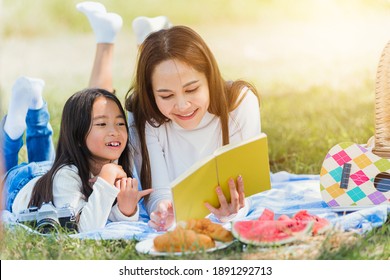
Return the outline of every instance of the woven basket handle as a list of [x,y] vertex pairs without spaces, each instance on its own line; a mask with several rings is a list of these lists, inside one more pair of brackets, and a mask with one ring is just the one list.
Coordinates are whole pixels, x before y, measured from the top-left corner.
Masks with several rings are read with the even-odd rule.
[[381,157],[390,158],[390,40],[386,45],[383,51],[378,65],[377,72],[375,90],[375,145],[372,152]]

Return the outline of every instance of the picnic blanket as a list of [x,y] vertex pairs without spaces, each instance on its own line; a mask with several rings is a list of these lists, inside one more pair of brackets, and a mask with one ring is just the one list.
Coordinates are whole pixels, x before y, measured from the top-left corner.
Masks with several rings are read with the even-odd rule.
[[[390,205],[381,205],[345,214],[333,212],[321,198],[320,190],[319,175],[292,174],[285,171],[271,174],[272,189],[252,196],[248,199],[249,205],[249,210],[248,215],[239,219],[256,219],[261,215],[265,208],[274,211],[276,218],[281,214],[292,215],[301,210],[305,209],[311,214],[326,218],[341,230],[352,231],[363,234],[371,230],[384,224],[390,212]],[[108,222],[104,229],[74,234],[69,235],[74,238],[89,239],[133,239],[142,240],[153,237],[160,234],[148,226],[148,216],[144,208],[140,208],[140,220],[137,222]],[[22,224],[16,223],[14,215],[7,211],[2,211],[2,221],[11,227],[15,227],[20,226],[29,231],[39,233]],[[225,223],[224,226],[229,228],[232,223]],[[215,222],[219,222],[211,216],[210,217]]]

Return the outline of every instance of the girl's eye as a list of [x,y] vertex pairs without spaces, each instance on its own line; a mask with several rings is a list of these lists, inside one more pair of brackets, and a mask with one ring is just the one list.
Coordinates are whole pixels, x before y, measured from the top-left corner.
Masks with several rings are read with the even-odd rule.
[[123,122],[121,122],[116,125],[120,126],[125,126],[125,123]]
[[96,123],[95,126],[105,126],[107,124],[105,123]]

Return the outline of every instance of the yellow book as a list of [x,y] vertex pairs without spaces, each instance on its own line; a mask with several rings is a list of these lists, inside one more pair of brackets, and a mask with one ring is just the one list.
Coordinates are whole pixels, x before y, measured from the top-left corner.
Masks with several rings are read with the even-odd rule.
[[244,183],[244,188],[245,196],[250,196],[257,193],[271,189],[267,136],[263,132],[257,136],[240,143],[230,144],[219,148],[210,156],[196,163],[188,170],[172,182],[171,186],[176,222],[193,218],[203,218],[209,214],[209,210],[204,206],[204,202],[208,202],[215,207],[219,207],[219,201],[215,189],[219,185],[220,185],[228,201],[230,201],[230,194],[228,184],[229,177],[236,179],[238,175],[242,176]]

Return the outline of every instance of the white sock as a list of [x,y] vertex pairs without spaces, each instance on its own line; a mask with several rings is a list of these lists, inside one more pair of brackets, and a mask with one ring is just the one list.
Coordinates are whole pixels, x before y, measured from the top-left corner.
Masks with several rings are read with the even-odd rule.
[[85,1],[77,4],[76,7],[78,10],[84,13],[95,12],[106,13],[106,9],[104,5],[100,3],[96,2],[89,1]]
[[169,20],[166,16],[159,16],[152,18],[142,16],[134,19],[132,23],[133,30],[136,36],[136,40],[138,45],[142,44],[143,42],[150,33],[158,31],[162,29],[170,28],[172,25]]
[[40,109],[43,105],[42,91],[45,84],[43,80],[39,79],[32,78],[26,77],[19,77],[15,82],[12,88],[12,93],[9,106],[6,120],[4,126],[5,131],[11,139],[17,139],[22,136],[26,128],[26,121],[25,121],[28,109]]
[[105,7],[100,3],[86,1],[88,2],[82,2],[76,5],[76,7],[78,10],[86,15],[95,34],[97,43],[113,43],[117,34],[120,30],[123,24],[122,18],[118,14],[112,13],[107,13]]

